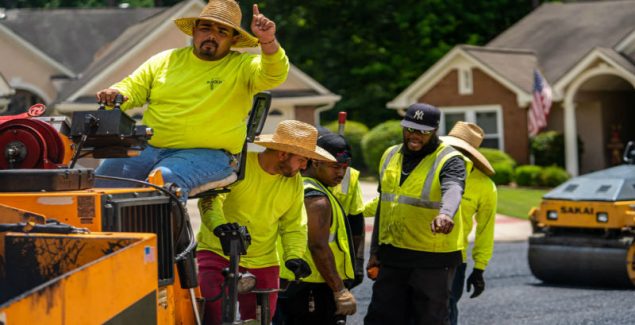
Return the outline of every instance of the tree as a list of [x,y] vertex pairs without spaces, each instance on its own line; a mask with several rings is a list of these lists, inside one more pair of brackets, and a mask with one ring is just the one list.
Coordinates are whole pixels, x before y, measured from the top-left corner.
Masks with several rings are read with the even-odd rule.
[[[484,1],[462,0],[412,0],[396,1],[374,0],[351,0],[347,1],[331,0],[314,1],[292,0],[268,0],[259,4],[262,12],[277,22],[280,41],[293,63],[333,92],[342,96],[342,100],[331,110],[324,114],[323,119],[334,120],[338,111],[348,111],[350,119],[362,121],[371,127],[390,118],[397,118],[396,112],[385,108],[386,103],[394,98],[435,62],[457,44],[484,44],[530,11],[532,6],[530,0],[500,0]],[[243,2],[244,21],[248,21],[252,4]]]
[[[454,46],[458,44],[483,45],[529,12],[535,0],[452,0],[403,0],[399,1],[379,0],[263,0],[257,2],[263,13],[274,20],[278,27],[278,37],[290,58],[292,63],[342,98],[333,109],[324,113],[323,120],[335,120],[338,111],[347,111],[350,119],[363,122],[371,128],[385,120],[399,118],[394,111],[386,109],[385,104],[395,97]],[[67,0],[55,0],[51,2],[40,0],[5,0],[7,8],[36,7],[56,8],[61,7],[92,7],[115,6],[124,2],[129,3],[132,8],[158,5],[169,6],[179,1],[171,0],[133,0],[129,1]],[[243,25],[247,26],[251,20],[253,0],[239,0],[243,13]]]

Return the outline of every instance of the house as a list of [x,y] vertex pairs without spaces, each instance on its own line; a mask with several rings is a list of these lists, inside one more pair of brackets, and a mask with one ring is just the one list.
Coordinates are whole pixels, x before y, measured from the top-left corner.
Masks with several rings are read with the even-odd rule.
[[[573,176],[607,167],[613,163],[611,148],[618,148],[629,140],[635,140],[635,129],[631,124],[635,119],[635,18],[635,1],[603,1],[601,2],[545,3],[484,46],[457,45],[387,105],[391,109],[402,110],[412,103],[425,102],[438,106],[442,112],[440,134],[446,133],[458,119],[478,123],[486,133],[483,146],[501,149],[508,153],[520,164],[530,163],[528,115],[533,95],[533,71],[539,69],[552,89],[553,101],[545,130],[552,130],[564,133],[566,170]],[[580,157],[578,150],[579,141],[584,146]]]
[[[70,114],[74,111],[96,109],[95,93],[124,78],[149,57],[163,50],[186,46],[191,43],[191,38],[178,30],[173,23],[174,19],[187,16],[198,16],[205,4],[202,0],[186,0],[168,8],[117,8],[83,9],[15,9],[0,11],[0,72],[15,91],[10,110],[20,111],[37,102],[44,102],[54,114]],[[292,65],[287,82],[272,90],[272,106],[263,132],[272,132],[279,121],[285,119],[297,119],[312,124],[319,124],[319,112],[332,108],[341,97],[332,93],[296,67]],[[139,119],[143,113],[143,107],[129,113]],[[0,78],[0,99],[2,95],[2,82]],[[244,17],[243,24],[248,23]]]
[[14,95],[14,91],[13,89],[9,84],[1,73],[0,74],[0,113],[5,111],[8,109],[8,105],[10,101],[10,98]]

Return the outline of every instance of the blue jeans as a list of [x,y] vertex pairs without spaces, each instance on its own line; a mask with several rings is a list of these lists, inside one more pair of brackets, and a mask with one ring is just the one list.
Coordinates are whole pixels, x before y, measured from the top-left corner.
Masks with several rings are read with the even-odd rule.
[[[229,154],[222,150],[202,149],[164,149],[151,146],[147,146],[139,156],[127,158],[115,158],[105,159],[98,167],[95,172],[97,175],[112,176],[141,180],[145,180],[150,172],[156,169],[160,169],[165,183],[172,183],[181,188],[183,201],[187,200],[190,190],[203,184],[224,179],[232,174],[233,170],[230,164],[231,160]],[[96,179],[95,187],[134,187],[133,183],[127,182]]]
[[457,268],[452,286],[450,297],[449,305],[450,313],[450,321],[451,325],[458,325],[458,308],[457,304],[461,297],[463,292],[465,283],[466,263],[461,263]]

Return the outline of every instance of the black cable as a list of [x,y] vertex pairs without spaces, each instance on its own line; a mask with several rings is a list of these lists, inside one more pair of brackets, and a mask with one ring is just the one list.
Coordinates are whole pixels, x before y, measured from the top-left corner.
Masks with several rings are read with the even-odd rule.
[[144,181],[133,179],[111,176],[99,175],[95,175],[95,177],[100,179],[109,180],[123,181],[127,182],[140,184],[154,188],[163,192],[176,202],[179,208],[181,215],[182,220],[181,225],[181,229],[178,230],[179,236],[181,236],[184,226],[189,233],[190,241],[188,246],[175,256],[175,261],[184,260],[189,253],[196,247],[196,241],[193,239],[195,238],[192,228],[185,225],[187,220],[185,218],[186,212],[182,205],[179,201],[178,197],[173,193],[160,186]]

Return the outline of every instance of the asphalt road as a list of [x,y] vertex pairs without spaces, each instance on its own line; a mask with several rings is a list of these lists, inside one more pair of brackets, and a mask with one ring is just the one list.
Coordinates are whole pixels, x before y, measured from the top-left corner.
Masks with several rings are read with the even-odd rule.
[[[569,325],[590,324],[635,324],[635,289],[596,288],[553,286],[543,284],[531,274],[527,262],[527,242],[497,242],[492,260],[485,273],[486,291],[480,296],[471,300],[465,293],[459,303],[459,324],[565,324]],[[372,282],[365,278],[361,286],[352,290],[358,300],[358,313],[348,319],[347,325],[363,324],[363,319],[370,301]],[[468,266],[468,276],[472,266]]]

